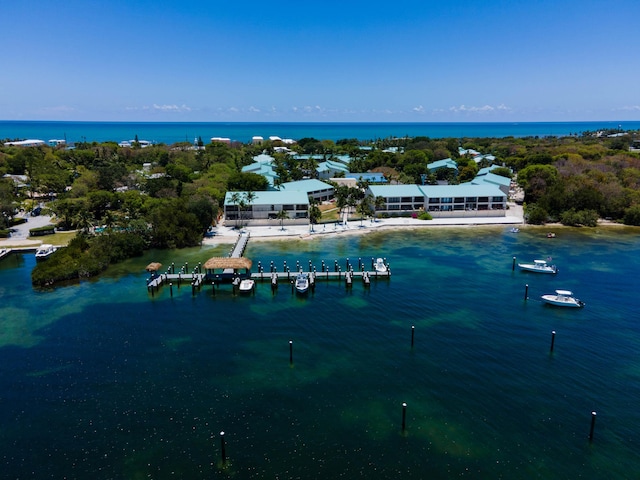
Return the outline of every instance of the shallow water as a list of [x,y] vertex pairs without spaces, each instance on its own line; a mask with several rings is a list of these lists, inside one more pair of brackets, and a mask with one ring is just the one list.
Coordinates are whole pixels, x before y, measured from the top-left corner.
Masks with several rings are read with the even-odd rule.
[[[273,295],[267,283],[258,283],[255,295],[234,296],[229,287],[204,287],[193,296],[190,287],[163,288],[153,296],[146,292],[144,267],[151,261],[193,265],[228,252],[228,246],[151,253],[113,268],[99,280],[40,292],[30,288],[33,255],[13,256],[0,262],[0,405],[2,456],[0,463],[4,478],[454,478],[632,478],[640,469],[637,399],[640,394],[640,335],[637,324],[640,238],[636,229],[563,230],[554,240],[532,230],[513,235],[501,228],[415,230],[329,238],[320,241],[250,242],[245,255],[264,265],[321,265],[370,263],[372,257],[385,256],[391,265],[391,280],[375,279],[367,290],[358,282],[348,291],[342,283],[319,281],[314,293],[300,298],[285,284]],[[559,287],[573,290],[587,305],[582,310],[547,307],[537,299]],[[561,270],[556,276],[511,271],[514,255],[520,261],[551,257]],[[222,465],[219,431],[225,431],[227,462]],[[598,411],[593,442],[588,441],[592,411]],[[402,403],[407,402],[406,430],[401,429]],[[551,330],[556,331],[554,351],[550,352]],[[289,363],[289,340],[293,340],[293,364]],[[411,326],[415,326],[415,343],[411,348]]]

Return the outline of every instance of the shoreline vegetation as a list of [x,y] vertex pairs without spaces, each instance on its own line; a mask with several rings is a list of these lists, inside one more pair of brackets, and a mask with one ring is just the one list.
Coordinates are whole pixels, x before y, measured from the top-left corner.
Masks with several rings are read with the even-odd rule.
[[[39,217],[51,218],[57,230],[72,238],[69,244],[35,267],[32,276],[33,285],[50,286],[59,282],[96,276],[109,265],[140,254],[150,248],[171,249],[218,243],[233,243],[243,229],[257,241],[308,240],[337,235],[350,235],[401,228],[495,226],[517,226],[523,228],[596,227],[619,225],[640,226],[640,132],[611,130],[562,137],[452,138],[404,137],[365,141],[346,139],[336,141],[305,138],[289,144],[279,139],[247,144],[222,141],[148,145],[137,138],[127,147],[113,142],[80,142],[72,147],[0,145],[0,222],[0,248],[38,245],[27,235],[16,241],[13,233],[20,228],[33,228]],[[428,212],[404,212],[398,216],[379,218],[374,208],[363,208],[367,182],[359,181],[357,187],[344,187],[335,182],[335,208],[309,208],[310,224],[303,225],[277,220],[270,228],[247,225],[226,225],[222,214],[226,192],[255,192],[269,189],[266,177],[242,170],[262,154],[272,158],[277,184],[315,177],[320,161],[348,158],[349,171],[380,174],[386,184],[460,184],[473,180],[482,168],[511,180],[512,188],[505,217],[429,219]],[[349,210],[353,213],[347,225],[333,218]],[[429,170],[431,163],[447,159],[449,167]],[[37,240],[51,244],[44,235]]]

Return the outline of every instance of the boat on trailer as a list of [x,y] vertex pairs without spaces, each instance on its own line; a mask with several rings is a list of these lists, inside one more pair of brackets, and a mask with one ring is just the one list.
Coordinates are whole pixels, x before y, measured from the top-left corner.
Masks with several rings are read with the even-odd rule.
[[554,294],[546,294],[541,297],[544,302],[550,305],[563,307],[580,308],[584,306],[584,302],[574,297],[572,292],[568,290],[556,290]]
[[556,265],[549,264],[547,260],[534,260],[533,263],[519,263],[518,266],[521,270],[526,271],[538,273],[556,274],[558,271]]

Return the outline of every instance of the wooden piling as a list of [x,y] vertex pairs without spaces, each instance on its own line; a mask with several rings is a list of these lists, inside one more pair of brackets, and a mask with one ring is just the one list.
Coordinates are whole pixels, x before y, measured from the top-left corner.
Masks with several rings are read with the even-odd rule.
[[512,265],[512,271],[516,270],[515,269],[516,262],[516,258],[514,255]]
[[528,298],[528,289],[529,287],[527,283],[525,286],[524,300],[526,301]]
[[289,342],[289,354],[290,365],[293,364],[293,342],[291,339]]
[[402,432],[404,433],[406,429],[406,413],[407,403],[403,403],[402,406]]
[[226,463],[226,451],[225,436],[224,438],[225,432],[223,431],[220,432],[221,448],[221,456],[222,464],[225,465]]
[[412,325],[411,330],[411,346],[413,349],[414,345],[414,342],[415,326]]
[[551,334],[551,339],[550,352],[553,352],[554,348],[555,339],[556,331],[552,331]]
[[593,441],[594,431],[595,426],[596,416],[597,415],[595,411],[592,411],[591,414],[591,421],[589,437],[589,441]]

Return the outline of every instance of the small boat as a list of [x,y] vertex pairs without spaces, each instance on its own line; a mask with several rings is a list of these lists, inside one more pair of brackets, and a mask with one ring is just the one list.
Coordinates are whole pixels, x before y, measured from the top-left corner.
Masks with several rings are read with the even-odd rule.
[[10,249],[4,248],[0,248],[0,259],[4,258],[6,256],[10,253]]
[[559,271],[555,265],[551,265],[545,260],[534,260],[534,263],[519,263],[518,266],[521,270],[539,273],[544,273],[555,274]]
[[254,289],[255,285],[255,281],[252,279],[244,279],[242,280],[241,280],[238,287],[240,292],[242,292],[246,293],[250,292]]
[[548,304],[556,306],[579,308],[584,307],[584,302],[578,299],[573,297],[573,293],[568,290],[556,290],[554,294],[550,294],[542,295],[542,300]]
[[509,231],[511,233],[519,233],[520,231],[520,229],[516,227],[512,227]]
[[374,268],[376,272],[381,273],[385,273],[388,271],[388,267],[385,262],[383,258],[377,258],[374,264]]
[[556,236],[556,234],[552,232],[548,232],[550,233],[547,233],[547,238],[555,238]]
[[35,256],[37,260],[42,260],[47,258],[57,250],[57,249],[58,248],[53,245],[49,244],[43,244],[35,251]]
[[309,288],[309,277],[307,273],[300,272],[296,277],[295,282],[295,288],[298,293],[303,294],[307,292]]

